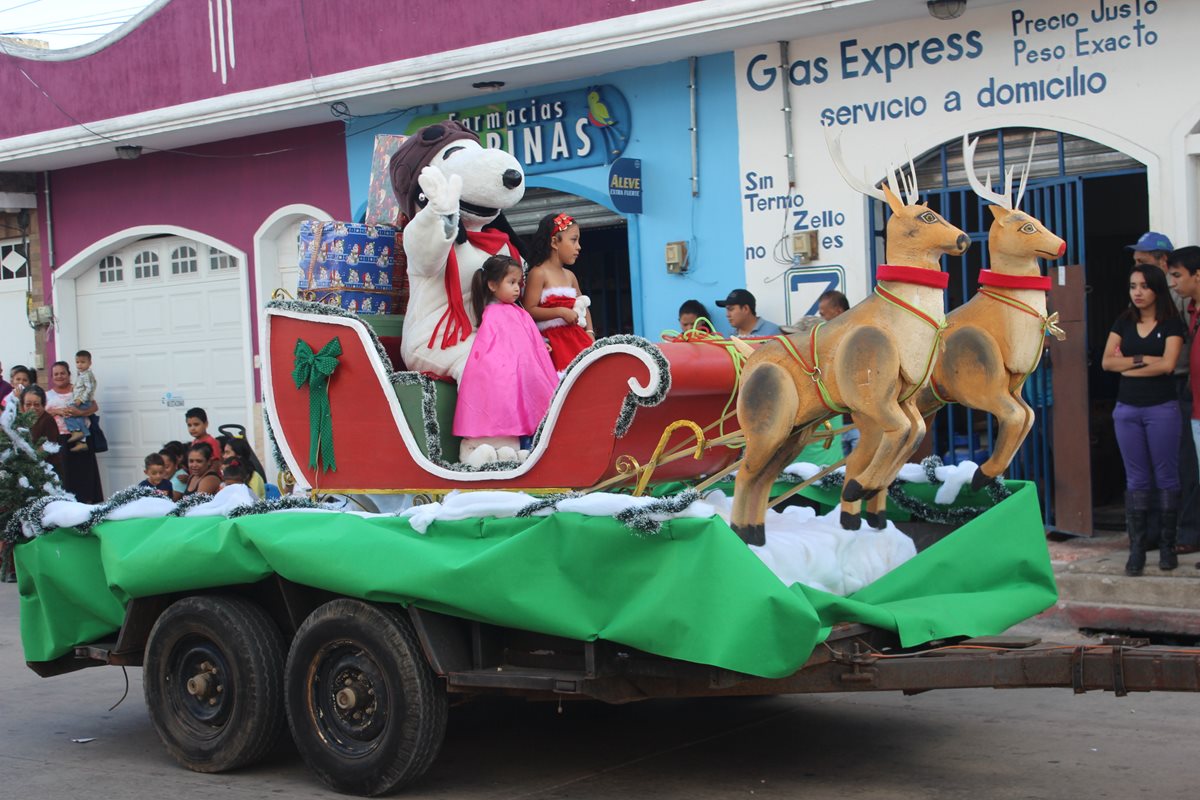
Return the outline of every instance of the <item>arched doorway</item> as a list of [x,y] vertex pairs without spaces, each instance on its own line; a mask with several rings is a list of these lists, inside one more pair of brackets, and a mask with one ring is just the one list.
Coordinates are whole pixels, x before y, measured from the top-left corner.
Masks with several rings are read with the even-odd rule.
[[[1024,397],[1037,412],[1038,422],[1012,463],[1008,477],[1034,481],[1039,486],[1047,525],[1078,533],[1091,531],[1093,507],[1105,507],[1123,495],[1124,477],[1110,417],[1116,396],[1116,377],[1100,369],[1101,354],[1111,323],[1128,302],[1126,275],[1131,256],[1125,248],[1150,226],[1146,166],[1133,157],[1091,140],[1061,132],[1026,128],[1006,128],[980,133],[974,164],[978,175],[990,173],[995,187],[1006,169],[1015,164],[1019,174],[1037,137],[1023,207],[1067,241],[1066,257],[1048,264],[1055,286],[1051,296],[1051,311],[1078,305],[1078,335],[1064,343],[1050,342],[1040,367],[1024,385]],[[980,269],[988,267],[986,240],[992,218],[968,184],[963,165],[962,140],[957,138],[927,152],[915,161],[923,200],[971,237],[973,245],[964,256],[946,259],[951,278],[946,308],[955,308],[975,293]],[[995,423],[989,415],[951,405],[939,413],[930,428],[931,451],[948,462],[979,461],[991,450]],[[873,215],[872,263],[883,262],[885,208],[877,202]],[[1065,447],[1061,429],[1055,437],[1055,420],[1079,426]],[[1078,370],[1078,380],[1055,380],[1055,365]]]

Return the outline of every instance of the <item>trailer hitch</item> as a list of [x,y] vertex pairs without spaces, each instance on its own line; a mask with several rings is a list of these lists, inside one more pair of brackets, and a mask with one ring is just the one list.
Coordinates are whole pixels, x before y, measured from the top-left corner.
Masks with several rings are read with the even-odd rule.
[[853,643],[853,651],[849,653],[829,647],[832,661],[850,667],[848,671],[842,672],[839,676],[839,680],[846,683],[869,685],[874,683],[877,677],[877,670],[872,666],[880,660],[871,648],[863,645],[861,641],[856,639]]

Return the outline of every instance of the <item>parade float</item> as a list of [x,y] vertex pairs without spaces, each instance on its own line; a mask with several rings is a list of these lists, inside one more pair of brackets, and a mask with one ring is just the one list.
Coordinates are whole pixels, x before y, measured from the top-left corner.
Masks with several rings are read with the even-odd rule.
[[[1034,485],[995,481],[971,491],[974,468],[902,465],[918,437],[864,417],[882,406],[913,409],[941,351],[941,304],[915,315],[929,299],[886,284],[882,302],[862,304],[827,329],[761,342],[748,360],[740,343],[691,331],[656,344],[633,335],[599,339],[568,366],[524,461],[461,465],[450,428],[456,386],[442,374],[398,370],[395,320],[308,301],[280,300],[265,308],[264,397],[269,439],[296,492],[267,503],[223,493],[174,502],[142,490],[128,490],[95,507],[52,493],[14,513],[5,534],[17,542],[23,646],[29,667],[45,677],[100,664],[141,666],[151,720],[171,755],[189,769],[218,773],[264,757],[286,729],[310,768],[337,791],[376,796],[420,778],[438,755],[454,697],[505,693],[539,700],[594,699],[617,704],[650,698],[977,687],[1072,686],[1077,691],[1200,690],[1197,655],[1122,642],[1063,648],[1001,633],[1055,603],[1056,593]],[[478,229],[496,212],[453,167],[443,181],[422,181],[426,242],[403,237],[409,262],[458,247],[460,220]],[[935,213],[915,205],[916,186],[908,183],[908,203],[890,186],[896,223],[937,229],[921,253],[903,253],[914,271],[938,273],[936,253],[966,246]],[[895,370],[866,394],[853,391],[852,357],[823,349],[887,327]],[[839,461],[792,464],[804,443],[820,449],[834,437],[828,418],[847,408],[864,427],[863,452],[843,480]],[[896,512],[933,506],[933,490],[962,525],[922,552],[886,518],[889,498]],[[436,164],[450,164],[469,137],[431,138]],[[858,358],[872,370],[888,359],[882,346]],[[863,500],[868,502],[867,529],[849,525]],[[805,491],[819,508],[778,503]],[[452,292],[457,281],[443,276],[425,282]],[[782,377],[745,390],[754,374]],[[915,430],[921,414],[904,412]]]

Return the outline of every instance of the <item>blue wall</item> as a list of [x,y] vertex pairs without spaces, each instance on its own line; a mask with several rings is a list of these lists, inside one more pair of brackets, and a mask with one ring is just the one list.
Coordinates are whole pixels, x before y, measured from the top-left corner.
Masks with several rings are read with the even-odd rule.
[[[695,298],[706,304],[721,329],[729,329],[714,301],[745,282],[744,255],[738,176],[737,121],[733,54],[726,53],[697,60],[698,164],[699,196],[691,196],[690,120],[687,60],[486,97],[483,102],[509,102],[602,84],[616,85],[631,106],[632,134],[623,156],[642,159],[643,214],[629,216],[629,244],[636,333],[655,340],[664,329],[677,328],[677,309],[684,300]],[[348,126],[346,143],[352,209],[365,209],[374,136],[379,133],[403,133],[413,118],[427,115],[436,110],[426,106],[404,114],[357,118]],[[528,185],[566,191],[612,208],[607,195],[608,166],[597,166],[528,176]],[[663,249],[668,241],[688,241],[690,269],[686,276],[667,274]],[[440,112],[481,105],[481,97],[436,108]],[[588,232],[584,229],[581,240],[586,254]],[[589,278],[582,272],[579,277],[586,290]]]

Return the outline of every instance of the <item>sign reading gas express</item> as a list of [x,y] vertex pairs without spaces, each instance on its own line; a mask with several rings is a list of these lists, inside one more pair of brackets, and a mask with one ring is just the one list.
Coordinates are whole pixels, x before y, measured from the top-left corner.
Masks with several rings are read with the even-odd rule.
[[445,119],[455,119],[479,135],[484,146],[506,150],[521,162],[528,175],[611,163],[623,153],[631,134],[631,116],[627,101],[616,87],[609,85],[594,85],[580,90],[461,109],[450,112],[419,117],[410,124],[407,133],[411,134],[424,126]]

